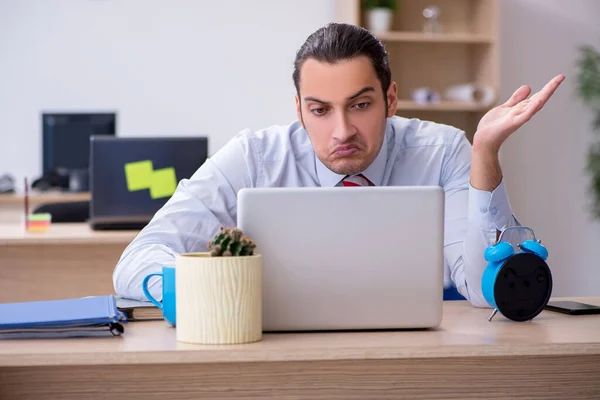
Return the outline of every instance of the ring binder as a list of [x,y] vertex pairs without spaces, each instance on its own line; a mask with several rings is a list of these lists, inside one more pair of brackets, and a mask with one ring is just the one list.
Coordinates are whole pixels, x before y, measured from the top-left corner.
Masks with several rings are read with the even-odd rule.
[[102,336],[120,336],[125,332],[122,324],[127,322],[126,314],[118,310],[115,297],[111,295],[80,298],[44,301],[9,303],[0,304],[0,339],[14,338],[20,339],[25,338],[85,337]]

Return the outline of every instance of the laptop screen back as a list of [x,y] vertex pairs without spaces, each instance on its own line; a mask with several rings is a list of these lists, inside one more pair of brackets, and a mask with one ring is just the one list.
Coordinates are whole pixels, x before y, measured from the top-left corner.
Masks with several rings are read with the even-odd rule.
[[169,199],[180,181],[191,177],[207,158],[208,139],[204,137],[174,138],[126,138],[105,136],[91,138],[90,175],[91,202],[90,215],[92,221],[103,222],[147,222]]

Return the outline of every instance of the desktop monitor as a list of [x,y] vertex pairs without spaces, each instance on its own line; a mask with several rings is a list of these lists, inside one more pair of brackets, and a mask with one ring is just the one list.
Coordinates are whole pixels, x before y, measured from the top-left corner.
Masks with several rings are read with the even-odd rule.
[[74,170],[87,170],[89,166],[89,143],[91,135],[116,135],[116,113],[42,113],[43,176],[47,176],[54,173],[66,174]]
[[132,138],[101,136],[92,136],[90,143],[90,186],[91,192],[90,215],[90,224],[93,229],[142,229],[154,215],[169,199],[182,179],[190,178],[208,157],[208,137],[176,137]]

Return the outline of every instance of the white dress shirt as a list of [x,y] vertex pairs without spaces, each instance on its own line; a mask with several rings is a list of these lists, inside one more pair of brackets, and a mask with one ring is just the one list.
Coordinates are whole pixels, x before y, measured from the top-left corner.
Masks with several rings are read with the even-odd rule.
[[[190,179],[182,179],[175,193],[124,251],[113,273],[115,291],[122,297],[146,300],[140,284],[146,275],[160,271],[163,265],[175,265],[175,255],[186,252],[207,251],[207,243],[222,226],[237,226],[237,193],[243,187],[325,187],[338,185],[344,177],[329,170],[316,156],[308,136],[297,120],[288,126],[274,126],[256,132],[242,131],[205,162]],[[446,274],[454,283],[458,291],[476,307],[488,307],[481,290],[481,278],[486,265],[483,255],[484,249],[496,240],[497,230],[520,224],[513,215],[503,182],[491,192],[478,190],[470,186],[471,145],[461,130],[442,124],[395,116],[387,119],[384,143],[376,159],[362,174],[377,186],[428,185],[441,186],[445,192],[444,258]],[[160,280],[151,281],[150,291],[158,300],[162,297]],[[507,240],[522,230],[513,230],[504,235]]]

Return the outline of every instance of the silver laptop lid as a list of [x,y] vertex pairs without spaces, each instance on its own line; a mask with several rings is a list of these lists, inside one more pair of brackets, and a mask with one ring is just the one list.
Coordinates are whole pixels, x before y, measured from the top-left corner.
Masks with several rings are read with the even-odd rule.
[[384,187],[318,188],[274,188],[242,189],[238,196],[238,226],[257,243],[257,253],[263,254],[263,327],[265,331],[309,330],[426,328],[437,326],[441,320],[443,293],[444,194],[440,187]]

